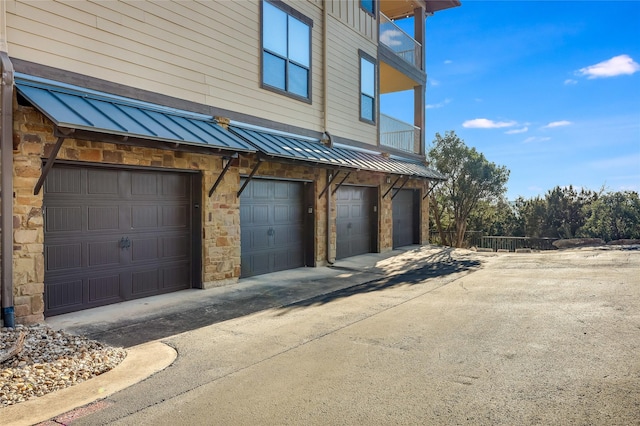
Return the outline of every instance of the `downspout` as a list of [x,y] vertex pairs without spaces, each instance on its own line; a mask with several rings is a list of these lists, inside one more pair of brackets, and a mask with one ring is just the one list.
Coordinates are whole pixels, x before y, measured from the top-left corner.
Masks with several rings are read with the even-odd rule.
[[[333,141],[331,135],[328,130],[328,48],[328,0],[323,1],[323,131],[328,141],[327,145],[329,148],[333,147]],[[333,265],[334,261],[331,257],[331,202],[332,194],[330,190],[327,190],[326,214],[327,218],[326,223],[326,260],[329,265]],[[327,186],[331,183],[330,171],[327,171]]]
[[13,302],[13,258],[13,151],[12,136],[13,118],[12,114],[13,102],[13,84],[14,70],[8,55],[8,46],[6,36],[6,0],[0,0],[0,69],[1,73],[0,98],[0,146],[1,154],[0,165],[1,176],[0,193],[2,198],[1,215],[1,223],[0,262],[1,272],[0,293],[3,323],[4,327],[15,327],[15,318]]

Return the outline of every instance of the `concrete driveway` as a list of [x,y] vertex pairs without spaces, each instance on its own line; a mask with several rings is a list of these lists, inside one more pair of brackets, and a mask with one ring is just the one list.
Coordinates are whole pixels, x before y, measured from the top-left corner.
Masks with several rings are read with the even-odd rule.
[[378,269],[391,273],[413,268],[413,272],[386,278],[282,308],[272,309],[187,332],[162,340],[177,350],[178,357],[171,367],[90,407],[72,424],[171,425],[179,424],[200,425],[315,424],[319,425],[440,424],[536,424],[621,425],[640,424],[640,251],[585,249],[527,254],[488,254],[457,250],[446,254],[450,271],[441,275],[420,249],[379,262]]

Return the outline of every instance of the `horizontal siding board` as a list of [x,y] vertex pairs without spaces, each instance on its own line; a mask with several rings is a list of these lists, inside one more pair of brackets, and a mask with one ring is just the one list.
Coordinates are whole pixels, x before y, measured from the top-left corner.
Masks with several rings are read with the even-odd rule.
[[[103,1],[32,2],[22,1],[8,3],[10,52],[14,57],[138,88],[311,130],[322,131],[323,102],[322,27],[323,0],[289,1],[289,5],[314,21],[312,36],[312,105],[260,88],[260,22],[258,1],[168,1],[152,2],[140,0],[127,2]],[[375,21],[361,11],[358,2],[329,0],[329,103],[329,128],[335,135],[367,142],[375,135],[375,127],[359,122],[358,48],[377,56],[369,33],[375,28]]]
[[329,105],[327,114],[330,125],[330,130],[333,134],[374,145],[376,144],[377,132],[377,127],[360,121],[359,116],[360,97],[359,93],[359,50],[363,50],[375,57],[376,47],[367,38],[356,32],[343,21],[331,18],[328,29],[330,50],[328,62],[328,93]]

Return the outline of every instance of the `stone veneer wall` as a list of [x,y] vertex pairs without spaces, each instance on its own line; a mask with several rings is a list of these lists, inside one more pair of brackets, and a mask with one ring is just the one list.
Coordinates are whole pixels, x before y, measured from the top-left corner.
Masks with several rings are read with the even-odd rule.
[[[188,153],[67,138],[64,142],[57,158],[81,162],[200,171],[203,177],[202,200],[202,280],[204,289],[236,282],[240,275],[240,231],[239,198],[235,195],[240,187],[240,176],[249,174],[256,161],[255,155],[244,155],[232,165],[211,198],[207,195],[223,167],[220,156]],[[42,170],[42,158],[47,158],[56,142],[52,123],[35,108],[19,106],[14,102],[14,254],[14,280],[13,284],[16,321],[25,324],[35,323],[44,320],[44,258],[43,191],[33,196],[33,190]],[[327,184],[327,170],[323,168],[266,161],[259,168],[256,177],[267,177],[306,180],[313,184],[315,219],[315,257],[317,265],[326,265],[326,204],[327,196],[317,197]],[[352,172],[344,184],[372,186],[377,188],[379,212],[379,250],[383,253],[392,249],[392,192],[382,199],[390,184],[385,184],[385,174],[366,172]],[[335,195],[331,195],[331,257],[335,258],[336,231],[335,226],[336,211]],[[428,199],[422,202],[421,241],[428,241]],[[426,187],[424,182],[411,179],[404,188],[421,189],[421,197]]]
[[[68,138],[63,143],[57,158],[81,162],[200,171],[203,177],[202,200],[202,261],[203,267],[202,276],[203,288],[235,282],[240,274],[240,240],[239,201],[236,196],[239,180],[238,167],[231,167],[210,199],[208,193],[222,169],[222,160],[219,156],[189,153],[74,139]],[[13,255],[14,263],[13,286],[16,321],[25,324],[35,323],[44,320],[44,258],[43,191],[33,196],[33,191],[42,170],[42,158],[48,157],[57,139],[53,134],[53,124],[34,108],[14,105],[14,251]]]

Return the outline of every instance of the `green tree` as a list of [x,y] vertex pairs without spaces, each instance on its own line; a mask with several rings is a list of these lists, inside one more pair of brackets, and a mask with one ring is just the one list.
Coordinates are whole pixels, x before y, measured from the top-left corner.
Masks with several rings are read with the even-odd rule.
[[564,187],[557,186],[547,193],[545,198],[546,202],[546,214],[547,218],[545,231],[543,232],[545,237],[572,238],[577,235],[577,231],[584,225],[586,219],[584,211],[585,206],[590,205],[592,201],[597,198],[597,194],[591,191],[582,189],[578,192],[571,186],[562,188]]
[[519,226],[518,230],[522,233],[518,234],[511,234],[514,236],[524,236],[537,238],[545,236],[547,229],[547,208],[546,201],[540,197],[536,197],[529,199],[525,199],[522,197],[518,197],[515,203]]
[[584,207],[583,211],[586,217],[584,225],[579,232],[580,236],[586,237],[601,238],[607,241],[622,239],[640,239],[640,198],[637,191],[622,191],[617,192],[601,194],[596,200]]
[[[481,201],[495,202],[503,196],[506,191],[506,184],[508,180],[509,172],[507,168],[488,161],[485,157],[474,148],[470,148],[453,131],[445,132],[444,137],[437,133],[428,154],[431,165],[447,176],[447,180],[436,187],[431,196],[430,203],[435,223],[443,243],[458,247],[463,245],[469,217]],[[449,230],[453,238],[446,238]]]
[[521,227],[514,206],[502,197],[495,200],[480,200],[476,208],[471,213],[468,220],[468,230],[481,231],[483,235],[505,236],[518,235]]

